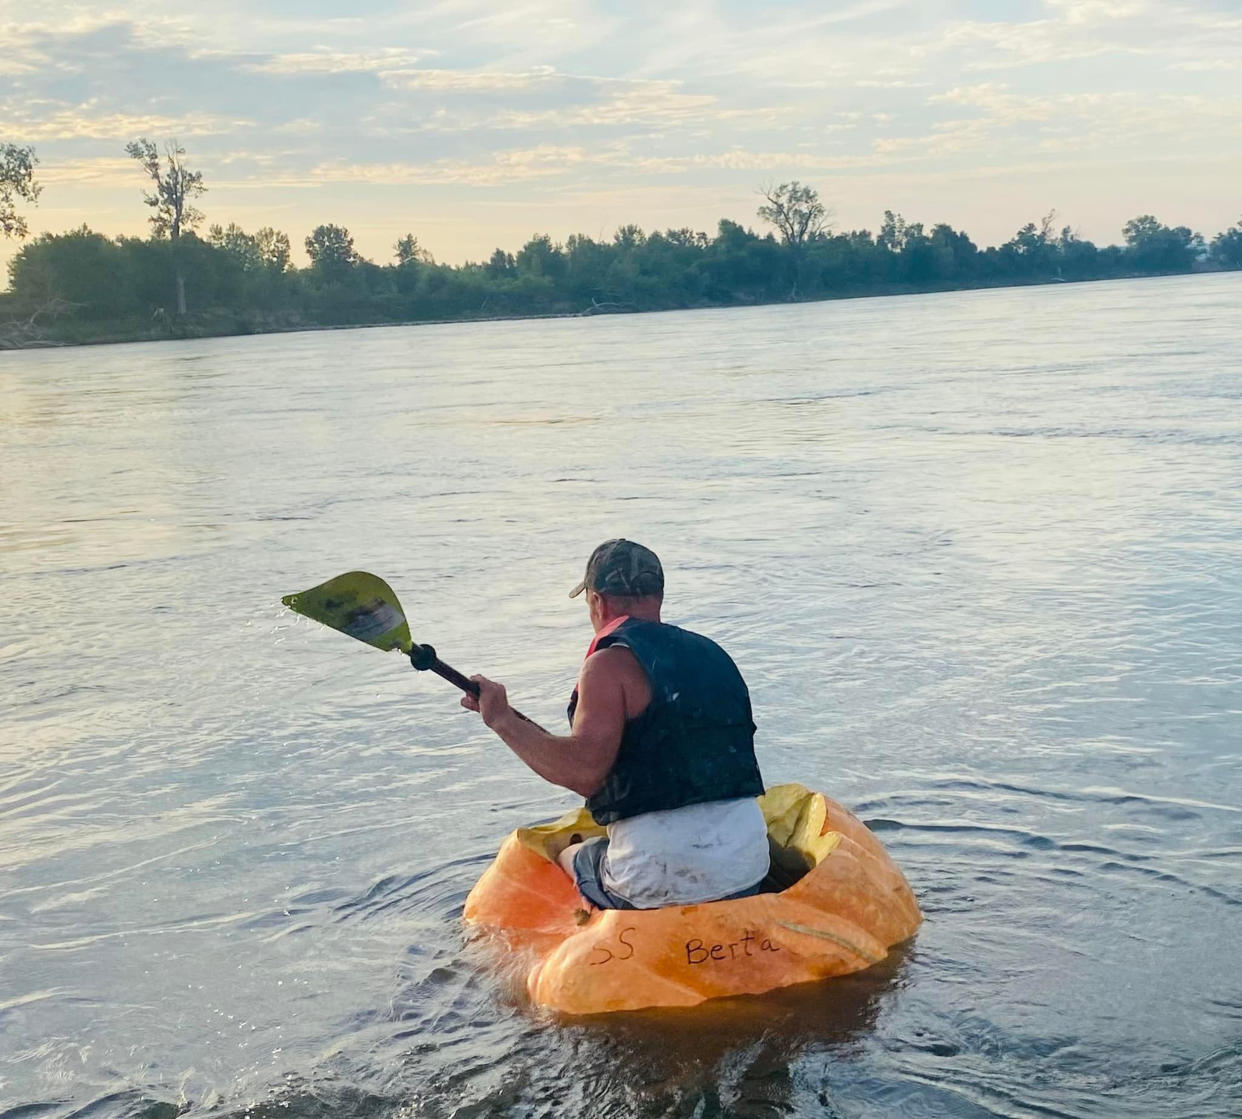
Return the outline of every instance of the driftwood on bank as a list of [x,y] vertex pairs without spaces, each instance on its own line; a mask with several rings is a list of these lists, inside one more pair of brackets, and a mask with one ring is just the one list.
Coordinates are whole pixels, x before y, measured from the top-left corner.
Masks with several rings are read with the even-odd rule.
[[578,316],[588,316],[596,314],[631,313],[637,309],[631,304],[623,302],[601,301],[592,296],[592,306],[578,312]]
[[67,344],[46,338],[41,327],[40,320],[45,322],[69,313],[78,305],[54,296],[25,318],[15,318],[0,322],[0,350],[59,346]]

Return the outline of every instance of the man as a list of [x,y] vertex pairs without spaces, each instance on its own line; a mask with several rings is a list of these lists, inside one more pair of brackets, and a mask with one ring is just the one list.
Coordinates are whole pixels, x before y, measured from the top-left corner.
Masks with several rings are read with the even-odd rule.
[[572,597],[585,593],[594,636],[569,705],[570,735],[556,736],[514,714],[502,686],[478,675],[479,697],[463,697],[463,706],[481,713],[485,723],[532,769],[547,780],[583,795],[597,822],[607,826],[608,836],[569,846],[559,859],[586,899],[599,908],[651,908],[698,903],[756,893],[769,865],[766,825],[755,799],[764,790],[753,748],[754,726],[747,687],[731,658],[711,640],[660,621],[665,577],[655,553],[627,539],[612,539],[596,548]]

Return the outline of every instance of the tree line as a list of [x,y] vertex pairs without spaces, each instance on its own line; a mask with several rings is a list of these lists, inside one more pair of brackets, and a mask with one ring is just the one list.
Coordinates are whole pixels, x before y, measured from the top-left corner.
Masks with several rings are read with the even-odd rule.
[[[794,181],[767,188],[755,215],[767,225],[758,232],[723,218],[712,236],[689,228],[651,232],[626,224],[607,241],[575,234],[562,243],[536,234],[514,254],[498,247],[486,261],[453,266],[436,262],[411,232],[397,239],[391,263],[377,264],[359,255],[347,228],[320,224],[303,240],[310,266],[294,267],[289,236],[268,226],[249,233],[235,225],[209,224],[193,203],[207,190],[201,174],[186,167],[184,150],[173,141],[161,149],[143,137],[125,147],[145,177],[151,236],[110,238],[85,227],[29,239],[9,264],[10,291],[0,298],[0,344],[147,338],[400,322],[728,306],[861,295],[1182,273],[1200,269],[1242,269],[1242,221],[1207,242],[1200,234],[1141,215],[1124,224],[1124,244],[1100,247],[1056,223],[1055,211],[1022,227],[1005,244],[980,249],[967,234],[941,222],[929,228],[886,210],[878,230],[837,231],[815,188]],[[0,144],[0,233],[26,238],[20,206],[38,203],[37,158],[31,149]]]

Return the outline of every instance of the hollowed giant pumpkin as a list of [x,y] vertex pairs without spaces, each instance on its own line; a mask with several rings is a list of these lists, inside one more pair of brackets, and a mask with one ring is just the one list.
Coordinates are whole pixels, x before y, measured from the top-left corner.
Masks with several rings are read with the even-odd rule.
[[509,835],[465,902],[464,918],[469,924],[497,929],[511,948],[533,953],[526,986],[535,1004],[578,1015],[661,1006],[688,1006],[716,997],[751,994],[862,970],[883,960],[891,948],[911,937],[921,922],[921,913],[907,881],[873,834],[856,817],[832,799],[796,784],[773,786],[758,800],[767,822],[772,858],[768,892],[741,899],[650,910],[598,910],[588,904],[555,860],[574,833],[584,838],[605,833],[584,808],[549,824],[520,829]]

